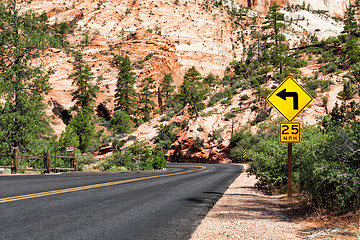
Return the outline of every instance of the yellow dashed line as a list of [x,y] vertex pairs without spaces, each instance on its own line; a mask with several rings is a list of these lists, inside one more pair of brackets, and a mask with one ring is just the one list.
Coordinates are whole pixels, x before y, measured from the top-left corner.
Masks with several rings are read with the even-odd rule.
[[206,167],[200,166],[195,166],[201,168],[199,169],[193,170],[175,173],[169,174],[160,175],[145,177],[138,178],[125,180],[110,182],[77,187],[50,191],[31,194],[15,196],[11,197],[4,198],[0,198],[0,203],[3,203],[15,201],[40,197],[54,195],[64,193],[74,192],[84,190],[93,189],[102,187],[118,185],[120,184],[132,182],[149,179],[171,176],[189,173],[198,171],[206,169]]

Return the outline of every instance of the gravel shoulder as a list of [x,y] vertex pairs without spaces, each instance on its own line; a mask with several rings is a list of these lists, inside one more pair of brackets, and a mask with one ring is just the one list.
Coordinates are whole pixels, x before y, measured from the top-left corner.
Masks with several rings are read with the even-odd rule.
[[[316,216],[316,213],[308,215],[307,210],[302,208],[296,200],[288,201],[286,195],[268,195],[254,187],[257,180],[253,175],[243,172],[229,187],[223,195],[205,217],[192,235],[191,240],[200,240],[255,239],[264,239],[268,240],[273,239],[279,240],[286,239],[314,239],[319,240],[326,239],[349,240],[357,239],[354,229],[355,225],[360,232],[360,213],[349,213],[345,215],[333,217],[325,215]],[[243,165],[245,170],[248,165]]]
[[[195,231],[192,236],[191,240],[206,239],[299,239],[296,235],[301,228],[300,224],[293,222],[288,213],[289,204],[286,198],[277,196],[269,196],[253,188],[257,180],[254,176],[244,172],[233,182],[221,198],[209,212]],[[248,166],[244,165],[245,169]]]

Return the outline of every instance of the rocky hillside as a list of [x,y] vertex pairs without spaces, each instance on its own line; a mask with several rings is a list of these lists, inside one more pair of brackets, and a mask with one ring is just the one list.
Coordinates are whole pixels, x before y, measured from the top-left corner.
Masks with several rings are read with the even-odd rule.
[[[75,32],[68,37],[72,48],[80,49],[91,68],[102,91],[98,96],[97,103],[103,103],[112,111],[117,71],[111,63],[113,49],[129,56],[134,66],[137,80],[150,76],[158,82],[168,73],[172,73],[176,87],[181,85],[184,72],[193,66],[204,76],[211,72],[221,78],[230,62],[242,59],[244,49],[251,43],[249,22],[257,20],[260,28],[271,0],[258,0],[214,1],[206,0],[174,1],[155,0],[149,1],[140,0],[108,1],[104,0],[54,1],[36,0],[25,6],[39,12],[46,12],[51,23],[76,22]],[[185,114],[173,117],[169,122],[187,120],[189,125],[178,134],[177,139],[167,154],[169,160],[208,162],[228,162],[229,142],[231,134],[255,119],[259,113],[260,104],[257,100],[252,88],[237,92],[230,104],[218,104],[204,110],[199,118],[193,119]],[[322,0],[313,1],[307,0],[282,0],[277,2],[284,7],[282,11],[288,20],[295,19],[285,35],[291,47],[298,47],[309,43],[311,36],[316,35],[320,40],[340,34],[344,25],[330,17],[342,17],[349,0],[326,1]],[[47,113],[53,117],[52,125],[58,135],[66,128],[64,122],[53,114],[55,108],[68,109],[73,105],[71,100],[72,82],[67,76],[72,73],[71,57],[60,49],[49,49],[41,59],[53,73],[49,78],[53,88],[47,98],[52,104]],[[317,117],[325,115],[335,104],[338,99],[337,93],[342,90],[342,74],[332,76],[324,76],[335,83],[328,92],[319,95],[297,120],[301,122],[313,124],[317,121]],[[161,116],[141,126],[132,134],[141,140],[152,141],[157,134],[156,127],[159,123]],[[304,76],[314,76],[322,65],[310,61],[309,65],[301,69]],[[243,17],[239,26],[234,24],[235,18],[231,13],[231,9],[237,9]],[[193,141],[198,138],[205,139],[201,149],[191,149]],[[233,111],[237,116],[229,121],[224,115]],[[272,109],[270,115],[275,118],[280,116]],[[277,84],[270,81],[269,89]],[[245,11],[240,5],[252,8]],[[324,95],[329,100],[324,104]],[[313,10],[326,10],[329,15],[322,11]],[[244,100],[245,94],[249,98]]]
[[[307,8],[314,10],[323,10],[328,12],[332,16],[341,17],[343,16],[347,6],[350,1],[348,0],[315,0],[317,1],[311,0],[276,0],[277,4],[281,6],[285,7],[293,5],[305,6]],[[236,0],[236,3],[249,7],[259,12],[266,13],[271,3],[275,1],[271,0]]]

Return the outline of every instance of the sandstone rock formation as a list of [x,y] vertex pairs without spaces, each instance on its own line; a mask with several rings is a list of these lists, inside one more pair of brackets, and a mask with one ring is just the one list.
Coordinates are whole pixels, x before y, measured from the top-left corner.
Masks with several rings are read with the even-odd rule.
[[[276,0],[277,4],[283,7],[294,5],[304,6],[312,10],[323,10],[328,12],[331,16],[342,17],[350,1],[348,0],[292,0]],[[262,13],[266,13],[269,7],[274,0],[236,0],[237,3],[251,8]]]
[[[235,29],[226,8],[209,7],[212,1],[204,0],[173,1],[155,0],[126,0],[120,1],[66,0],[59,2],[47,0],[33,0],[27,7],[39,12],[46,12],[51,23],[55,23],[77,21],[77,26],[74,33],[68,37],[72,47],[81,50],[95,77],[94,82],[99,85],[102,91],[97,100],[97,104],[103,104],[112,111],[117,72],[111,62],[112,53],[128,55],[134,64],[137,82],[146,77],[153,77],[158,85],[166,73],[171,73],[177,86],[181,85],[184,72],[194,65],[203,76],[210,72],[222,77],[227,66],[234,58],[241,59],[244,47],[240,39],[243,34],[245,41],[251,41],[248,29]],[[192,119],[188,116],[178,116],[168,121],[189,121],[188,127],[179,133],[176,141],[167,153],[168,160],[181,161],[212,162],[228,163],[229,140],[232,133],[255,119],[258,114],[259,104],[254,101],[255,95],[250,89],[241,89],[229,105],[218,104],[203,111],[203,115],[196,119]],[[302,19],[292,26],[293,30],[285,33],[291,48],[307,44],[311,35],[317,33],[321,39],[339,34],[342,30],[342,25],[327,17],[319,16],[310,12],[301,10],[294,12],[286,11],[286,6],[303,5],[312,10],[327,10],[331,16],[342,16],[350,0],[338,0],[334,1],[324,0],[277,0],[277,3],[285,8],[284,12],[287,18]],[[71,100],[72,82],[67,76],[72,73],[72,57],[58,49],[48,49],[41,60],[52,73],[49,80],[53,88],[45,99],[52,104],[47,113],[53,116],[52,126],[58,136],[65,128],[65,122],[53,114],[56,109],[70,109],[73,104]],[[316,116],[322,116],[333,107],[337,99],[337,94],[341,89],[341,78],[335,80],[336,84],[331,87],[332,91],[324,94],[329,98],[325,108],[320,95],[315,99],[311,107],[305,110],[306,114],[300,116],[300,123],[316,123]],[[272,0],[229,0],[222,2],[230,7],[235,7],[239,4],[250,7],[255,11],[265,14]],[[141,126],[132,134],[140,140],[152,141],[157,134],[155,126],[159,123],[160,116]],[[308,76],[312,76],[320,66],[313,65],[300,69]],[[226,121],[224,114],[235,111],[236,118]],[[195,139],[202,139],[201,149],[193,146]],[[270,114],[274,119],[280,115],[273,109]],[[249,100],[241,100],[241,96],[249,95]],[[259,15],[258,20],[264,21],[264,15]],[[216,131],[217,138],[213,138]],[[270,83],[269,88],[274,84]]]

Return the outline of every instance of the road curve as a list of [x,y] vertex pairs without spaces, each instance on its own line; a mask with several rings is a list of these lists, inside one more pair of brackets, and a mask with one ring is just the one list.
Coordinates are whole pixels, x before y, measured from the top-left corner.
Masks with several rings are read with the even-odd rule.
[[81,173],[57,175],[25,176],[0,176],[0,239],[137,239],[188,239],[197,226],[231,183],[244,170],[238,165],[179,164],[169,164],[166,171],[129,174],[97,174]]

